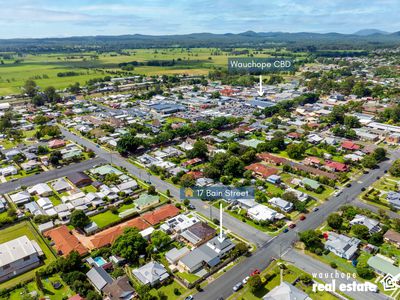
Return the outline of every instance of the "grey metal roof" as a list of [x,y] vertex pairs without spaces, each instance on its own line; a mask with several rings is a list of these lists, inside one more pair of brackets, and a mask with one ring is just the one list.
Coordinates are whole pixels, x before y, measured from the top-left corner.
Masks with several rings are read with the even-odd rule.
[[103,268],[95,266],[86,273],[86,275],[90,281],[96,288],[96,289],[101,290],[108,284],[112,283],[114,281],[111,277]]

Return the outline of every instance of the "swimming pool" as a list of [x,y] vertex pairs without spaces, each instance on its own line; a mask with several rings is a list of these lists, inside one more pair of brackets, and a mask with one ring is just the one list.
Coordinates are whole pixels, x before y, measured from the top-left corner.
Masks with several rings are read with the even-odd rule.
[[100,267],[107,263],[105,259],[102,257],[96,257],[93,259],[98,267]]

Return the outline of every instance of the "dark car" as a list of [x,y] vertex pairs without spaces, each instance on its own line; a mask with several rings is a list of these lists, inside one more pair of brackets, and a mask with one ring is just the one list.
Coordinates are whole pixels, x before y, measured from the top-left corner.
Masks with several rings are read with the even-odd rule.
[[367,188],[363,187],[362,186],[361,191],[365,191],[366,189]]
[[287,233],[289,230],[290,229],[286,228],[282,231],[285,233]]
[[316,207],[312,210],[315,212],[319,210],[319,209],[320,208]]
[[301,222],[302,221],[306,219],[306,216],[305,215],[301,215],[300,218]]
[[352,184],[348,183],[346,185],[347,188],[351,187],[351,185]]
[[296,227],[296,224],[295,223],[291,223],[291,225],[290,223],[288,227],[292,229]]

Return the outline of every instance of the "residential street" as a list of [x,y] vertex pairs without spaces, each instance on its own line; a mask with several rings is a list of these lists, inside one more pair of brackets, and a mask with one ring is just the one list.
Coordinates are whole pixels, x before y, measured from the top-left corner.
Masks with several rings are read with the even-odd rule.
[[[313,273],[322,274],[335,274],[335,272],[342,274],[342,272],[333,269],[329,266],[302,253],[293,249],[288,252],[283,257],[284,259],[290,262],[299,268],[303,270],[312,275]],[[360,299],[377,300],[388,299],[390,298],[381,293],[376,293],[370,292],[362,293],[362,297],[360,297],[360,293],[354,292],[347,292],[347,295],[355,299]],[[340,278],[335,278],[337,287],[340,284],[346,284],[353,283],[354,279],[347,280],[345,277],[344,279]],[[332,278],[322,278],[321,281],[328,283],[332,282]]]
[[[144,181],[149,182],[156,187],[158,191],[163,192],[169,190],[172,196],[177,199],[180,199],[180,193],[179,188],[162,180],[158,177],[151,175],[147,171],[135,166],[117,153],[111,153],[101,148],[99,148],[92,142],[68,131],[64,128],[60,127],[63,134],[66,138],[93,150],[99,157],[111,163],[127,169],[129,173]],[[255,228],[244,223],[228,214],[224,213],[224,227],[248,240],[248,241],[257,245],[257,248],[271,239],[271,237],[265,233],[260,231]],[[195,206],[196,211],[208,217],[210,214],[210,207],[205,203],[200,200],[195,200],[190,202]],[[214,216],[219,216],[219,210],[211,206],[212,214]]]
[[31,186],[36,184],[45,182],[50,181],[56,179],[60,177],[67,176],[76,172],[86,170],[96,165],[102,164],[106,162],[103,158],[95,158],[76,163],[73,163],[67,166],[57,169],[50,170],[36,175],[33,175],[19,179],[15,181],[11,181],[0,184],[0,194],[8,193],[22,186]]
[[[320,206],[318,211],[309,213],[306,220],[298,222],[296,228],[273,238],[269,236],[225,213],[224,216],[224,226],[230,230],[242,236],[251,242],[257,244],[258,248],[254,254],[243,262],[237,265],[216,280],[205,287],[204,291],[196,294],[196,299],[217,299],[221,296],[225,298],[229,297],[233,293],[232,288],[236,283],[240,281],[256,268],[261,270],[266,268],[270,263],[273,258],[277,258],[286,252],[290,250],[294,242],[298,240],[297,233],[309,229],[316,228],[321,225],[330,213],[336,211],[343,205],[347,203],[352,203],[360,193],[362,188],[368,188],[379,177],[383,176],[385,170],[388,170],[394,158],[400,157],[400,153],[394,152],[392,158],[381,163],[379,168],[370,171],[351,183],[351,187],[345,188],[339,196],[331,198]],[[145,181],[150,181],[158,190],[164,192],[169,188],[171,195],[179,199],[179,189],[171,184],[165,182],[155,176],[149,175],[146,171],[135,166],[118,154],[109,152],[101,148],[99,148],[93,143],[62,128],[61,129],[66,138],[91,149],[101,158],[126,169],[135,176]],[[206,216],[209,216],[209,208],[203,201],[193,201],[197,211]],[[350,296],[355,299],[365,299],[365,293],[360,293]],[[213,215],[217,215],[218,211],[212,206],[212,211]]]

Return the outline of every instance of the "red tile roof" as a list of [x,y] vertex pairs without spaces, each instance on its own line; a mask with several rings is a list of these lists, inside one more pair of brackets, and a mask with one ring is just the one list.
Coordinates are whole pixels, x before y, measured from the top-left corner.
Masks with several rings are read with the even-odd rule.
[[187,166],[196,164],[201,162],[202,160],[199,158],[194,158],[192,159],[191,159],[182,163],[182,166]]
[[151,226],[142,219],[141,217],[136,218],[109,228],[96,234],[91,238],[91,242],[95,248],[100,248],[105,246],[110,245],[122,234],[125,228],[130,227],[135,227],[140,231],[145,229]]
[[338,171],[342,172],[347,171],[347,165],[343,163],[331,161],[325,164],[325,166],[336,171]]
[[168,204],[159,208],[154,211],[149,212],[142,215],[142,218],[146,221],[152,225],[155,225],[168,218],[173,217],[179,214],[180,210],[172,204]]
[[71,252],[75,250],[81,255],[86,254],[88,251],[80,242],[69,230],[66,225],[62,225],[62,226],[55,228],[45,232],[44,234],[46,237],[50,237],[55,244],[54,247],[57,251],[57,252],[61,252],[63,256],[67,255]]
[[320,164],[321,162],[320,158],[312,156],[310,156],[306,158],[305,157],[304,162],[306,164]]
[[84,300],[86,299],[82,297],[78,294],[73,296],[69,298],[67,299],[69,300]]
[[266,152],[264,152],[257,155],[258,159],[268,162],[269,162],[277,164],[281,164],[287,161],[285,158],[278,157]]
[[360,146],[356,144],[351,141],[344,141],[343,143],[342,141],[341,147],[348,150],[356,150],[360,149]]
[[198,179],[203,177],[203,175],[204,177],[203,172],[199,171],[191,171],[187,173],[189,175],[193,177],[194,179]]
[[266,178],[270,176],[278,173],[278,169],[272,168],[267,166],[260,163],[255,163],[245,167],[246,170],[250,170],[258,175],[262,176],[262,177]]

